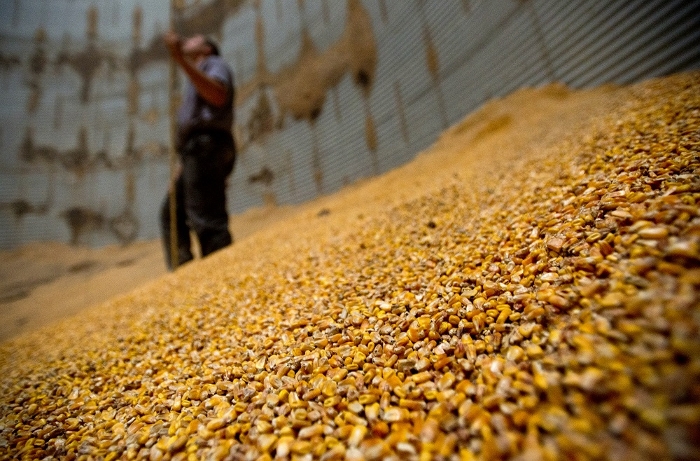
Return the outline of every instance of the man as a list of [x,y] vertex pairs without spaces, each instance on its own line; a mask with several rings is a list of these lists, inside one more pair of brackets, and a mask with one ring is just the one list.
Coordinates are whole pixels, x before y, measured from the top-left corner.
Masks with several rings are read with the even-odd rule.
[[[226,181],[233,168],[235,157],[235,146],[232,135],[234,89],[232,71],[220,56],[216,45],[201,34],[182,40],[172,31],[164,36],[165,43],[173,59],[189,78],[177,119],[178,141],[177,148],[181,165],[174,182],[170,187],[175,187],[177,232],[178,266],[192,260],[190,229],[197,234],[203,257],[232,243],[232,238],[228,226],[228,215],[226,205]],[[171,270],[170,243],[170,212],[169,195],[161,207],[161,225],[167,265]]]

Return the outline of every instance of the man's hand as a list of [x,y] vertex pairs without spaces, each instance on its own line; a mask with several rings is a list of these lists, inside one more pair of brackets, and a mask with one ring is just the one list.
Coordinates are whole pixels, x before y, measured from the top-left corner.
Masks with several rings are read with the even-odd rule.
[[188,77],[199,95],[211,104],[217,107],[222,107],[228,102],[228,95],[226,87],[220,82],[208,76],[197,67],[200,59],[204,59],[208,54],[203,51],[204,38],[200,35],[191,37],[183,42],[177,34],[172,31],[168,31],[163,37],[165,43],[173,59],[182,69]]
[[183,55],[180,37],[173,31],[169,31],[164,34],[163,39],[166,46],[170,54],[176,61],[180,61],[183,59]]

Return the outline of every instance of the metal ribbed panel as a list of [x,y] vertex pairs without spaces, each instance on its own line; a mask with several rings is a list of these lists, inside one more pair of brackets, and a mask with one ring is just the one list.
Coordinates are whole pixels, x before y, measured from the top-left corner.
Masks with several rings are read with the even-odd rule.
[[[244,139],[229,190],[229,206],[234,213],[268,202],[299,203],[402,164],[433,142],[440,132],[492,97],[501,96],[523,86],[535,86],[557,80],[579,89],[608,82],[623,83],[700,67],[700,0],[588,0],[573,2],[554,0],[446,0],[434,3],[423,0],[362,0],[362,7],[370,17],[377,53],[376,77],[367,99],[347,71],[338,84],[327,92],[320,116],[313,122],[288,118],[262,140],[251,144]],[[158,210],[168,175],[167,160],[163,154],[168,134],[166,64],[158,59],[138,70],[138,114],[129,114],[127,93],[132,78],[127,62],[133,48],[131,20],[137,7],[142,11],[142,48],[149,45],[167,17],[167,2],[54,0],[37,8],[31,0],[20,0],[2,5],[7,14],[0,15],[0,49],[6,64],[0,67],[0,86],[5,96],[0,111],[0,247],[9,248],[34,240],[70,240],[71,234],[63,216],[67,209],[81,207],[112,219],[129,209],[138,224],[138,238],[158,237]],[[302,30],[307,30],[320,54],[338,42],[347,22],[347,2],[326,0],[288,1],[262,0],[258,11],[255,2],[242,2],[221,21],[222,53],[233,66],[239,87],[253,78],[257,70],[256,20],[263,20],[265,66],[273,75],[296,63],[300,54]],[[44,87],[33,113],[27,109],[31,92],[29,60],[38,48],[37,29],[45,28],[44,52],[54,61],[60,52],[76,53],[88,46],[86,13],[92,6],[98,10],[96,47],[113,58],[113,67],[103,62],[94,75],[89,100],[80,100],[84,80],[68,65],[50,67],[36,82]],[[59,163],[28,163],[21,159],[21,148],[30,127],[35,146],[49,147],[65,155],[78,147],[82,128],[89,156],[100,152],[117,166],[99,166],[77,174]],[[244,135],[258,100],[256,95],[237,108],[237,130]],[[116,241],[105,227],[82,237],[80,243],[99,245]],[[249,181],[266,169],[274,174],[271,183]],[[369,147],[367,127],[374,126],[376,151]],[[278,110],[273,90],[268,87],[273,113]],[[133,163],[124,161],[129,149],[137,153]],[[218,0],[198,1],[198,9]],[[429,69],[429,59],[435,59],[436,69]],[[129,186],[137,196],[129,199]]]

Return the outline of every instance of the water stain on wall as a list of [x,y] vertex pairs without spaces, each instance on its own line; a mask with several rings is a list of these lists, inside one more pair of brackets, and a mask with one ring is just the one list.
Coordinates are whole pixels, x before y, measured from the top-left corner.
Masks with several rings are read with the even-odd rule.
[[98,69],[102,64],[105,59],[105,54],[93,42],[89,42],[83,50],[71,55],[65,56],[65,61],[81,79],[81,86],[80,99],[82,103],[87,103],[90,98],[90,93],[93,79]]
[[[294,119],[312,121],[320,115],[328,91],[337,85],[346,73],[350,73],[354,81],[362,90],[363,96],[368,97],[375,77],[377,58],[376,45],[369,15],[360,0],[347,0],[347,22],[341,37],[325,51],[321,52],[315,46],[306,29],[302,29],[301,52],[296,62],[274,74],[266,70],[262,53],[258,53],[258,70],[255,76],[239,88],[237,100],[239,105],[262,87],[266,86],[273,89],[280,112],[280,117],[290,114]],[[264,49],[263,38],[261,34],[256,36],[258,50]]]
[[399,123],[402,136],[404,141],[408,146],[409,142],[409,133],[408,128],[407,119],[405,115],[405,110],[403,101],[401,93],[400,85],[397,80],[394,84],[394,94],[397,108],[397,112],[399,117]]
[[41,75],[45,70],[48,64],[48,58],[47,58],[44,46],[46,39],[46,32],[44,28],[40,27],[36,31],[34,39],[35,45],[35,50],[29,60],[29,69],[31,74],[36,75]]
[[437,51],[434,44],[431,36],[429,30],[425,26],[423,35],[426,52],[426,65],[432,79],[435,80],[439,79],[439,63]]
[[76,245],[82,235],[98,230],[103,229],[107,220],[104,215],[88,208],[78,207],[71,207],[61,213],[61,217],[66,221],[71,233],[71,244]]
[[155,125],[160,117],[160,112],[159,107],[154,96],[152,99],[151,107],[143,113],[142,120],[150,125]]
[[87,25],[86,32],[88,39],[93,39],[97,38],[98,32],[98,12],[97,8],[92,4],[87,10]]
[[138,78],[131,78],[128,85],[127,90],[127,114],[132,116],[138,114],[139,109],[140,91],[140,84]]
[[167,146],[161,143],[152,143],[135,148],[135,132],[132,124],[127,132],[126,145],[124,153],[121,157],[114,158],[109,156],[105,148],[91,152],[89,148],[87,131],[84,126],[79,129],[76,142],[76,147],[70,149],[62,150],[46,145],[38,145],[34,139],[34,131],[31,126],[26,129],[25,136],[19,148],[20,159],[26,163],[43,162],[51,164],[56,164],[80,176],[99,167],[113,170],[134,167],[148,154],[154,156],[163,156],[167,154]]
[[374,119],[370,111],[368,104],[365,104],[365,133],[367,145],[370,151],[374,152],[377,150],[377,146],[378,142],[376,129]]
[[376,154],[377,146],[377,137],[375,125],[373,118],[371,114],[367,114],[365,121],[365,132],[367,144],[370,152],[372,162],[373,174],[379,174],[379,169],[377,153]]
[[86,32],[87,42],[84,49],[72,54],[64,50],[59,53],[56,59],[55,66],[60,67],[67,65],[81,78],[81,86],[80,99],[83,104],[89,102],[92,81],[96,74],[98,69],[106,62],[113,63],[111,67],[115,67],[116,58],[101,50],[97,45],[98,29],[97,30],[98,18],[98,11],[96,7],[92,6],[86,11],[87,19],[87,25]]
[[16,218],[21,218],[25,215],[30,213],[34,211],[32,205],[28,201],[21,199],[17,199],[19,200],[14,201],[9,204],[9,208],[11,208]]
[[256,183],[261,183],[265,185],[269,185],[273,182],[274,178],[274,173],[265,165],[259,172],[249,176],[247,181],[252,184],[258,182]]
[[534,33],[537,40],[537,45],[542,56],[542,61],[544,62],[549,80],[554,81],[558,81],[554,68],[550,54],[547,48],[545,36],[542,27],[540,19],[535,7],[532,2],[528,2],[528,12],[534,26]]
[[7,71],[15,67],[19,67],[21,64],[21,60],[17,55],[11,54],[0,53],[0,69]]
[[327,25],[330,21],[330,10],[329,3],[328,5],[329,0],[322,0],[322,13],[325,25],[326,23]]
[[312,146],[311,159],[311,168],[317,193],[319,194],[323,193],[323,171],[321,163],[321,155],[315,125],[315,121],[311,121]]
[[55,192],[55,186],[54,173],[53,168],[49,170],[48,181],[48,186],[46,190],[46,196],[42,203],[32,203],[23,198],[19,198],[11,202],[0,203],[0,209],[5,209],[10,211],[17,220],[21,220],[25,215],[30,214],[45,215],[52,206]]
[[146,47],[136,46],[133,48],[127,60],[127,68],[132,76],[136,75],[141,69],[150,64],[160,61],[166,61],[168,58],[167,50],[163,44],[162,37],[159,36],[152,39]]
[[78,132],[77,144],[76,148],[65,151],[58,157],[61,163],[65,169],[73,171],[78,174],[84,174],[87,168],[90,158],[90,154],[88,150],[87,130],[82,126]]
[[29,214],[45,214],[48,210],[48,203],[38,204],[33,204],[24,199],[18,199],[8,203],[4,203],[0,205],[2,208],[10,210],[16,219],[20,219]]
[[388,22],[388,11],[386,5],[385,0],[379,0],[379,5],[381,18],[384,23]]
[[46,69],[48,64],[48,58],[45,49],[46,33],[44,29],[40,27],[36,31],[34,39],[34,50],[28,60],[29,73],[29,77],[26,84],[29,88],[29,93],[26,106],[27,112],[31,114],[35,113],[40,104],[41,99],[43,92],[41,81],[42,76]]
[[365,99],[364,107],[365,115],[365,136],[367,145],[370,152],[373,174],[379,174],[379,163],[377,154],[378,140],[376,128],[373,116],[372,116],[369,105],[369,101]]
[[216,0],[205,3],[204,2],[187,7],[186,11],[183,10],[175,29],[182,35],[188,36],[198,33],[220,35],[223,28],[224,21],[231,15],[236,13],[243,5],[247,3],[247,0]]
[[268,73],[265,56],[264,47],[262,44],[264,44],[264,26],[262,18],[262,13],[258,9],[255,26],[255,40],[257,45],[256,50],[256,67],[258,75],[267,75]]
[[74,245],[81,243],[81,238],[93,232],[107,230],[113,234],[117,240],[124,244],[132,242],[138,234],[139,224],[132,211],[128,208],[118,215],[111,218],[106,217],[104,214],[86,207],[77,206],[71,207],[62,212],[60,216],[66,223],[69,228],[71,235],[71,244]]
[[135,173],[132,167],[126,171],[124,179],[125,179],[124,189],[125,187],[125,196],[127,204],[132,205],[135,203],[136,197],[136,188]]
[[36,145],[34,141],[34,132],[32,128],[28,127],[25,132],[25,136],[20,146],[19,153],[22,160],[29,163],[39,160],[50,162],[60,160],[63,154],[57,149],[51,146],[44,146]]
[[447,128],[448,124],[445,105],[444,98],[440,84],[440,67],[438,53],[426,24],[423,34],[426,52],[426,65],[429,73],[432,79],[437,96],[442,124],[443,128]]
[[271,132],[275,129],[275,123],[273,115],[272,108],[269,98],[266,92],[263,90],[258,93],[258,100],[256,105],[251,112],[247,124],[248,142],[262,142],[267,134]]
[[135,240],[138,234],[139,226],[138,220],[136,218],[130,208],[129,208],[120,214],[108,220],[108,228],[119,241],[124,244],[129,243]]
[[127,89],[127,115],[132,116],[137,114],[139,109],[140,87],[137,71],[142,64],[142,61],[145,56],[141,51],[142,23],[142,11],[141,7],[137,5],[132,14],[132,41],[133,47],[129,59],[128,65],[130,77]]
[[140,46],[142,37],[143,11],[141,7],[137,5],[132,13],[132,42],[136,47]]

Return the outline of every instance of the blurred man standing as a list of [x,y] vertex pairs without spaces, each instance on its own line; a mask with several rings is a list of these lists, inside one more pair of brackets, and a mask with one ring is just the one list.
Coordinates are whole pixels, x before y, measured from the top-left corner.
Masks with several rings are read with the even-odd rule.
[[[189,230],[193,230],[197,235],[203,257],[232,243],[232,239],[228,226],[228,216],[226,204],[226,180],[232,171],[235,159],[235,146],[232,134],[234,90],[232,70],[220,56],[217,45],[201,34],[182,39],[172,31],[164,36],[165,43],[173,59],[189,78],[177,119],[178,142],[177,147],[180,163],[179,171],[170,187],[175,187],[177,239],[177,264],[181,265],[193,259]],[[161,209],[161,226],[167,266],[172,270],[170,251],[170,199],[167,195]]]

